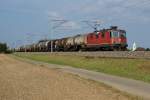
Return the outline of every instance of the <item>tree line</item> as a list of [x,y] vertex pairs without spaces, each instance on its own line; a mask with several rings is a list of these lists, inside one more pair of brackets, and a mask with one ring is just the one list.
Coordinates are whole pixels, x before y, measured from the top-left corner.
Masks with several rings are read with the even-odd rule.
[[0,43],[0,53],[11,53],[12,51],[8,49],[8,47],[6,43]]

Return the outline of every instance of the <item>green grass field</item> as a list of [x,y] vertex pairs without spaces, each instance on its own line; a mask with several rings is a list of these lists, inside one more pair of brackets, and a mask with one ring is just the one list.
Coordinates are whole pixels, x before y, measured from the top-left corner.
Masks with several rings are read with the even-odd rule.
[[43,54],[21,53],[17,53],[13,55],[25,58],[31,59],[33,60],[46,62],[54,64],[67,65],[78,68],[81,68],[105,73],[119,76],[124,77],[130,78],[133,79],[145,81],[150,83],[150,60],[144,59],[125,59],[117,58],[119,59],[113,58],[94,58],[90,57],[74,56],[62,56],[58,55],[50,54],[49,55]]

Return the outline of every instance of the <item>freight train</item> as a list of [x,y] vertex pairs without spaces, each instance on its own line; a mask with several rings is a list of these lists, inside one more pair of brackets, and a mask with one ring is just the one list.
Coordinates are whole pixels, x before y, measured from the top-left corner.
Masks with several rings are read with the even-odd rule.
[[95,31],[90,33],[68,37],[59,39],[49,40],[42,40],[37,43],[29,45],[19,47],[16,51],[23,52],[48,52],[52,50],[53,48],[53,51],[88,51],[98,51],[102,50],[109,51],[123,51],[127,49],[128,43],[127,45],[126,31],[124,30],[118,29],[118,27],[116,26],[112,26],[108,29],[103,29],[99,31]]

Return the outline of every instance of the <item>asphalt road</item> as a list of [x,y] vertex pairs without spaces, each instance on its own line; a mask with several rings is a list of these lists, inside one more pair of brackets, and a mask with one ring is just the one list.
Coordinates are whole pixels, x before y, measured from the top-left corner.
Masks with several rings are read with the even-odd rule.
[[108,75],[103,73],[90,71],[87,70],[74,68],[69,66],[65,66],[59,65],[51,64],[40,62],[33,61],[29,60],[25,59],[27,60],[21,59],[24,61],[26,61],[32,63],[46,65],[50,68],[54,67],[55,65],[55,68],[60,68],[58,69],[65,72],[72,73],[78,75],[87,79],[95,80],[96,81],[101,82],[107,85],[112,86],[112,87],[125,92],[129,93],[133,95],[140,96],[147,100],[150,100],[150,84],[148,83],[143,82],[141,81],[129,79],[116,76]]
[[69,68],[65,68],[65,67],[60,70],[62,70],[66,72],[67,72],[79,75],[80,76],[85,78],[94,80],[99,82],[103,82],[103,83],[113,87],[114,88],[118,89],[125,92],[135,95],[140,96],[148,100],[150,100],[150,84],[135,80],[124,78],[119,77],[105,74],[97,72],[90,71],[82,69],[78,69],[67,67]]

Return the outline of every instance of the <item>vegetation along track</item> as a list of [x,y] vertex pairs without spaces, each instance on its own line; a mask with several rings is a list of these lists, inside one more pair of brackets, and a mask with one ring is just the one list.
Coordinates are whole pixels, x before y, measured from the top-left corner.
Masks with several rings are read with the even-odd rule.
[[[96,52],[53,52],[53,54],[62,55],[63,56],[68,55],[72,55],[70,56],[74,55],[77,56],[92,57],[101,57],[116,58],[133,58],[133,59],[137,58],[135,59],[139,58],[150,59],[150,51],[133,51],[135,52],[129,51],[100,51],[102,52],[98,51]],[[36,54],[45,54],[50,52],[33,52]]]

